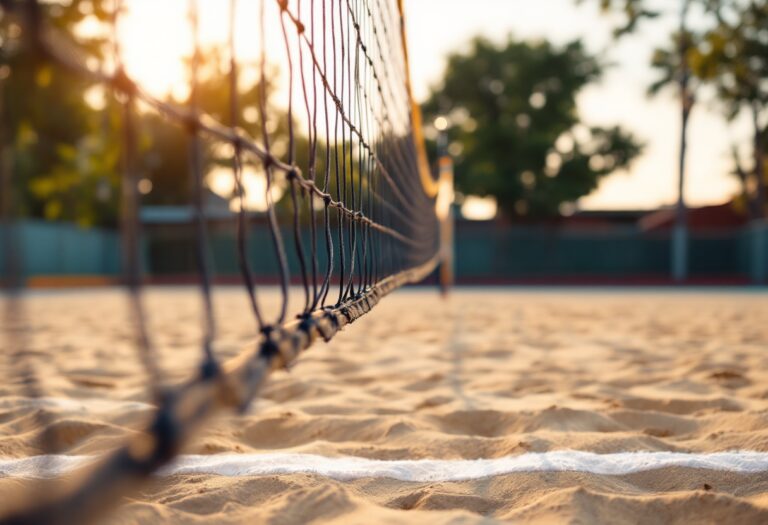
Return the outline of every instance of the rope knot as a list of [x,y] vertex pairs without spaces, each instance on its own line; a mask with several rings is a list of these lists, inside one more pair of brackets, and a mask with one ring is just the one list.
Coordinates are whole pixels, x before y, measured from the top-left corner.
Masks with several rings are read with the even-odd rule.
[[264,338],[259,352],[261,356],[269,360],[280,355],[280,350],[278,345],[274,338],[276,330],[275,326],[271,325],[267,325],[261,329]]
[[312,329],[317,325],[315,320],[310,313],[305,313],[299,316],[300,321],[298,328],[301,332],[302,331],[311,336]]
[[331,307],[326,307],[323,312],[322,319],[327,322],[317,324],[318,331],[323,338],[325,342],[329,342],[338,330],[339,326],[338,320]]
[[218,363],[214,360],[210,359],[206,359],[200,368],[201,379],[206,380],[210,380],[215,378],[219,374],[220,368]]

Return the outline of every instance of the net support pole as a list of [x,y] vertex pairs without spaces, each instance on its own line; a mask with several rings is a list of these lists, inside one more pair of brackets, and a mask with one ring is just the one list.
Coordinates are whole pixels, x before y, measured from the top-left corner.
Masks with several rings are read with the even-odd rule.
[[430,175],[429,165],[423,133],[423,122],[420,105],[414,101],[412,82],[410,74],[411,69],[410,64],[403,0],[398,0],[397,2],[400,19],[400,31],[403,54],[403,58],[405,63],[405,77],[406,91],[411,104],[411,125],[416,149],[420,180],[424,191],[426,195],[432,198],[437,197],[439,186]]
[[435,207],[437,216],[440,223],[440,243],[438,257],[438,276],[441,292],[444,297],[454,282],[453,229],[452,205],[454,198],[453,165],[452,160],[446,150],[447,134],[441,133],[440,141],[444,144],[438,146],[439,154],[439,174],[437,182],[431,177],[423,132],[423,119],[420,106],[414,99],[411,71],[403,0],[397,0],[398,11],[400,18],[400,32],[403,55],[405,63],[405,79],[406,89],[411,106],[411,124],[416,151],[421,185],[426,195],[435,199]]
[[440,238],[440,256],[439,277],[441,293],[446,296],[450,288],[455,284],[454,224],[453,205],[453,163],[451,157],[444,157],[440,159],[440,196],[445,195],[446,207],[445,215],[441,217]]
[[454,259],[454,218],[453,214],[454,192],[454,180],[453,161],[446,148],[447,136],[446,131],[441,131],[438,143],[439,158],[438,163],[438,192],[436,200],[436,211],[440,224],[440,235],[439,258],[438,277],[440,289],[443,296],[447,295],[455,280]]

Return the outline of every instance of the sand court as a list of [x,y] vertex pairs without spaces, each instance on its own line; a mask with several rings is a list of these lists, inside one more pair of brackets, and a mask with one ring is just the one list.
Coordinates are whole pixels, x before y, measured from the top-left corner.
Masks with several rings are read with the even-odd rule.
[[[220,417],[184,449],[182,457],[112,516],[115,523],[273,522],[302,523],[314,520],[343,523],[469,523],[515,521],[546,523],[738,521],[757,524],[768,520],[768,311],[762,293],[714,291],[544,289],[458,290],[445,302],[433,290],[413,288],[386,297],[373,316],[364,317],[330,343],[313,346],[290,371],[276,373],[246,415]],[[124,297],[116,289],[85,292],[37,292],[25,300],[25,315],[31,330],[24,336],[46,397],[32,400],[16,376],[16,363],[3,362],[0,407],[0,488],[23,486],[35,460],[49,467],[67,463],[70,469],[109,450],[139,428],[153,410],[132,341]],[[147,295],[151,332],[168,382],[178,382],[191,373],[199,353],[200,300],[193,288],[151,288]],[[223,287],[215,295],[219,335],[216,351],[227,357],[251,342],[255,328],[242,290]],[[38,460],[43,421],[52,423],[58,458]],[[268,290],[261,297],[274,303],[276,295]]]

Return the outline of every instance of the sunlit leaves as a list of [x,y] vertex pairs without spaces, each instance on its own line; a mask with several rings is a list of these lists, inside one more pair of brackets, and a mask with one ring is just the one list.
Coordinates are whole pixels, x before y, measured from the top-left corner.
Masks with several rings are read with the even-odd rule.
[[438,86],[425,106],[428,122],[445,115],[450,125],[448,144],[455,145],[457,186],[465,194],[496,197],[501,210],[509,217],[555,216],[559,214],[563,203],[571,203],[593,190],[601,177],[627,166],[639,153],[641,147],[632,136],[618,128],[591,128],[580,123],[575,97],[580,90],[601,76],[601,63],[586,53],[578,41],[558,48],[546,42],[529,43],[509,40],[501,45],[482,39],[476,39],[467,54],[454,54],[449,59],[442,85]]

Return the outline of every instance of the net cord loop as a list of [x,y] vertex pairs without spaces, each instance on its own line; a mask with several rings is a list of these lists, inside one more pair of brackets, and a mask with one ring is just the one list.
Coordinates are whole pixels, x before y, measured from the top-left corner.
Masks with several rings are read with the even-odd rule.
[[[257,327],[260,329],[264,326],[264,322],[260,307],[257,299],[254,280],[248,255],[248,212],[246,206],[245,186],[243,179],[243,142],[237,131],[239,124],[239,75],[237,61],[236,39],[235,41],[238,0],[230,0],[229,7],[229,36],[228,43],[230,63],[229,70],[230,125],[235,138],[232,143],[233,149],[232,168],[238,202],[236,233],[238,264],[252,311],[256,320]],[[259,89],[263,89],[262,85]]]
[[[203,153],[200,138],[199,119],[189,119],[189,166],[192,183],[192,194],[195,228],[195,249],[204,311],[203,318],[203,343],[204,361],[201,368],[205,370],[211,368],[216,361],[212,346],[216,336],[216,328],[211,291],[211,273],[208,249],[208,239],[205,190],[203,170]],[[188,14],[191,28],[193,49],[189,68],[190,88],[188,103],[190,114],[196,115],[199,110],[199,69],[201,65],[201,54],[199,38],[199,23],[198,0],[188,0]]]

